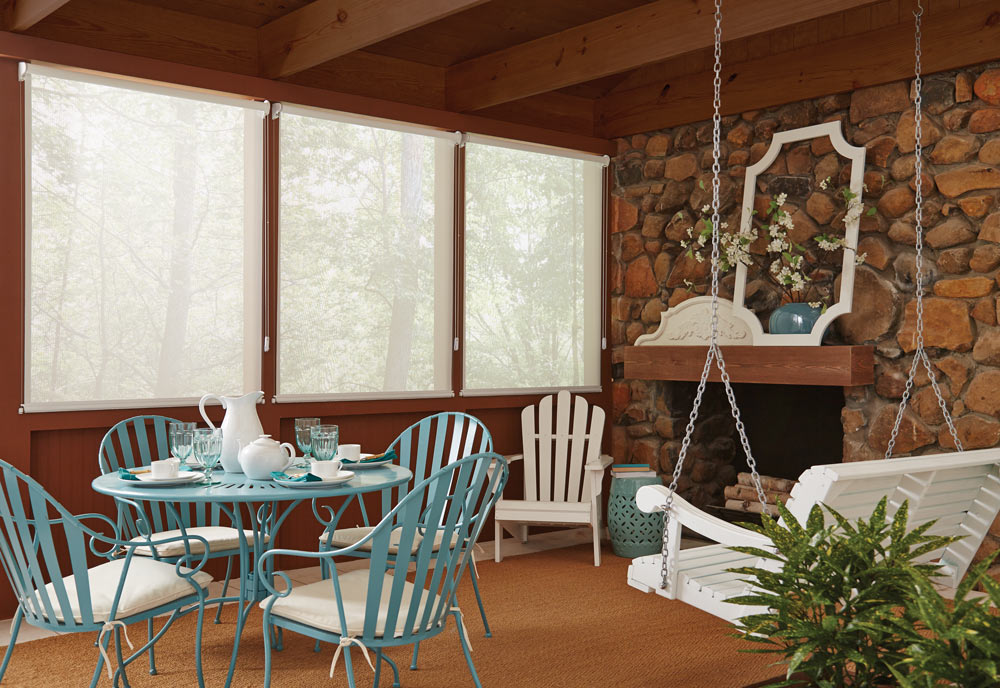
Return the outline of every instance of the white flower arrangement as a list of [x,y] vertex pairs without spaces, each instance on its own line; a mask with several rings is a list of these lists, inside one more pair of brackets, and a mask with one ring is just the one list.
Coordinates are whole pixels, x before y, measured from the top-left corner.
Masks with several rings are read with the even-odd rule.
[[[817,266],[816,252],[794,242],[789,235],[795,228],[794,220],[786,208],[788,197],[787,193],[780,193],[770,201],[763,220],[757,220],[759,230],[752,219],[748,227],[737,232],[720,231],[720,269],[726,273],[740,264],[751,266],[755,263],[750,248],[764,230],[767,240],[764,274],[783,291],[786,301],[799,302],[806,301],[811,306],[825,310],[831,297],[831,284],[813,284],[812,274]],[[704,249],[709,246],[712,235],[711,207],[706,204],[701,210],[702,218],[686,231],[688,239],[680,243],[689,256],[701,264],[705,261]],[[815,247],[828,255],[838,250],[855,251],[855,265],[865,263],[866,254],[857,254],[855,247],[848,246],[844,238],[833,234],[822,233],[812,237]],[[845,200],[846,211],[843,220],[846,226],[860,219],[865,209],[859,197],[848,188],[842,188],[838,194]],[[830,188],[831,180],[828,176],[817,185],[824,190]],[[720,221],[720,230],[728,230],[728,224]],[[875,214],[875,208],[866,211],[869,216]],[[751,218],[758,214],[751,209]],[[694,285],[687,285],[689,292]]]

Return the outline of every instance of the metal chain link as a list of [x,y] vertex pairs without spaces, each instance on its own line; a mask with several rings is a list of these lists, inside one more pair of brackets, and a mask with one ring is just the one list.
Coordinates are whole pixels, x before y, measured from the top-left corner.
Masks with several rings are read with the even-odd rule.
[[903,394],[887,446],[885,458],[891,459],[904,414],[912,393],[916,374],[920,365],[924,366],[946,423],[958,451],[964,450],[925,348],[924,331],[923,234],[922,117],[922,72],[921,26],[923,7],[918,0],[915,15],[915,77],[914,86],[916,93],[914,104],[915,168],[916,189],[915,196],[915,219],[916,241],[915,271],[916,291],[916,345]]
[[766,499],[755,462],[718,341],[719,320],[720,202],[721,78],[721,0],[715,0],[714,63],[712,198],[712,212],[711,293],[712,299],[711,322],[711,337],[705,361],[686,428],[664,504],[660,507],[663,517],[661,560],[661,589],[668,589],[671,577],[669,551],[669,527],[673,502],[683,465],[691,442],[713,361],[717,363],[739,437],[746,456],[752,479],[762,509],[766,513]]

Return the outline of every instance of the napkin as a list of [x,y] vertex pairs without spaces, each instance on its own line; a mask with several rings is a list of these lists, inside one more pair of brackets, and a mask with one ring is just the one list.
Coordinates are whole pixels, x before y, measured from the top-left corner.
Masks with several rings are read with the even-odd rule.
[[285,473],[286,472],[275,471],[270,474],[273,479],[288,482],[308,482],[321,481],[321,478],[308,472],[293,476]]
[[394,461],[398,458],[394,450],[390,450],[381,454],[377,454],[357,461],[342,459],[342,463],[347,464],[360,464],[374,462],[390,461],[390,462]]
[[118,477],[123,480],[137,481],[139,480],[129,469],[125,468],[118,468]]

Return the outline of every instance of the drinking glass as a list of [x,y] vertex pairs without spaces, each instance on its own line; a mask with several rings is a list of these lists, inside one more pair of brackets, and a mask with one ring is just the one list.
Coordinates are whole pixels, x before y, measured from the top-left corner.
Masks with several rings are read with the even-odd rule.
[[222,429],[202,428],[193,431],[193,452],[197,462],[203,470],[204,476],[203,484],[217,484],[219,481],[213,481],[211,475],[221,457],[222,449]]
[[325,461],[332,460],[337,453],[339,437],[339,426],[335,425],[321,425],[311,427],[311,451],[313,456],[316,460]]
[[303,452],[306,463],[309,461],[311,452],[311,431],[313,427],[319,426],[321,422],[320,418],[296,418],[294,422],[295,434],[296,442],[299,449]]
[[171,422],[169,426],[169,442],[171,454],[183,465],[192,452],[193,432],[196,428],[197,423],[189,422]]

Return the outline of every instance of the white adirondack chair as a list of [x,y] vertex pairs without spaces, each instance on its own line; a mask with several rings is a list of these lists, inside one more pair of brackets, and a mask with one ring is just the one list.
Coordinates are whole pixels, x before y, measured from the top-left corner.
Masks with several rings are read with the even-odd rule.
[[606,413],[598,406],[591,407],[582,396],[573,397],[567,390],[557,393],[555,414],[553,412],[553,395],[545,396],[536,406],[528,406],[522,412],[522,426],[523,454],[506,457],[509,462],[524,460],[524,498],[517,500],[501,498],[494,507],[495,529],[495,562],[502,561],[501,543],[504,528],[523,542],[527,542],[527,524],[589,524],[593,530],[594,555],[595,567],[600,565],[601,492],[604,473],[613,460],[611,456],[600,453]]
[[[851,520],[869,515],[880,499],[887,495],[890,517],[905,499],[909,502],[909,526],[937,519],[929,534],[965,536],[960,541],[923,557],[924,561],[940,561],[945,575],[936,581],[945,595],[955,591],[1000,509],[1000,448],[905,458],[814,466],[802,474],[786,506],[800,522],[804,522],[812,506],[821,501]],[[669,536],[672,579],[667,590],[661,589],[661,554],[635,558],[628,570],[628,584],[640,590],[679,600],[731,622],[754,611],[749,608],[725,601],[749,590],[738,574],[726,573],[727,568],[768,565],[764,560],[727,550],[730,545],[771,547],[770,539],[709,515],[675,495]],[[657,511],[665,502],[667,489],[659,486],[646,486],[636,495],[639,508],[646,512]],[[679,550],[681,524],[720,544]]]

